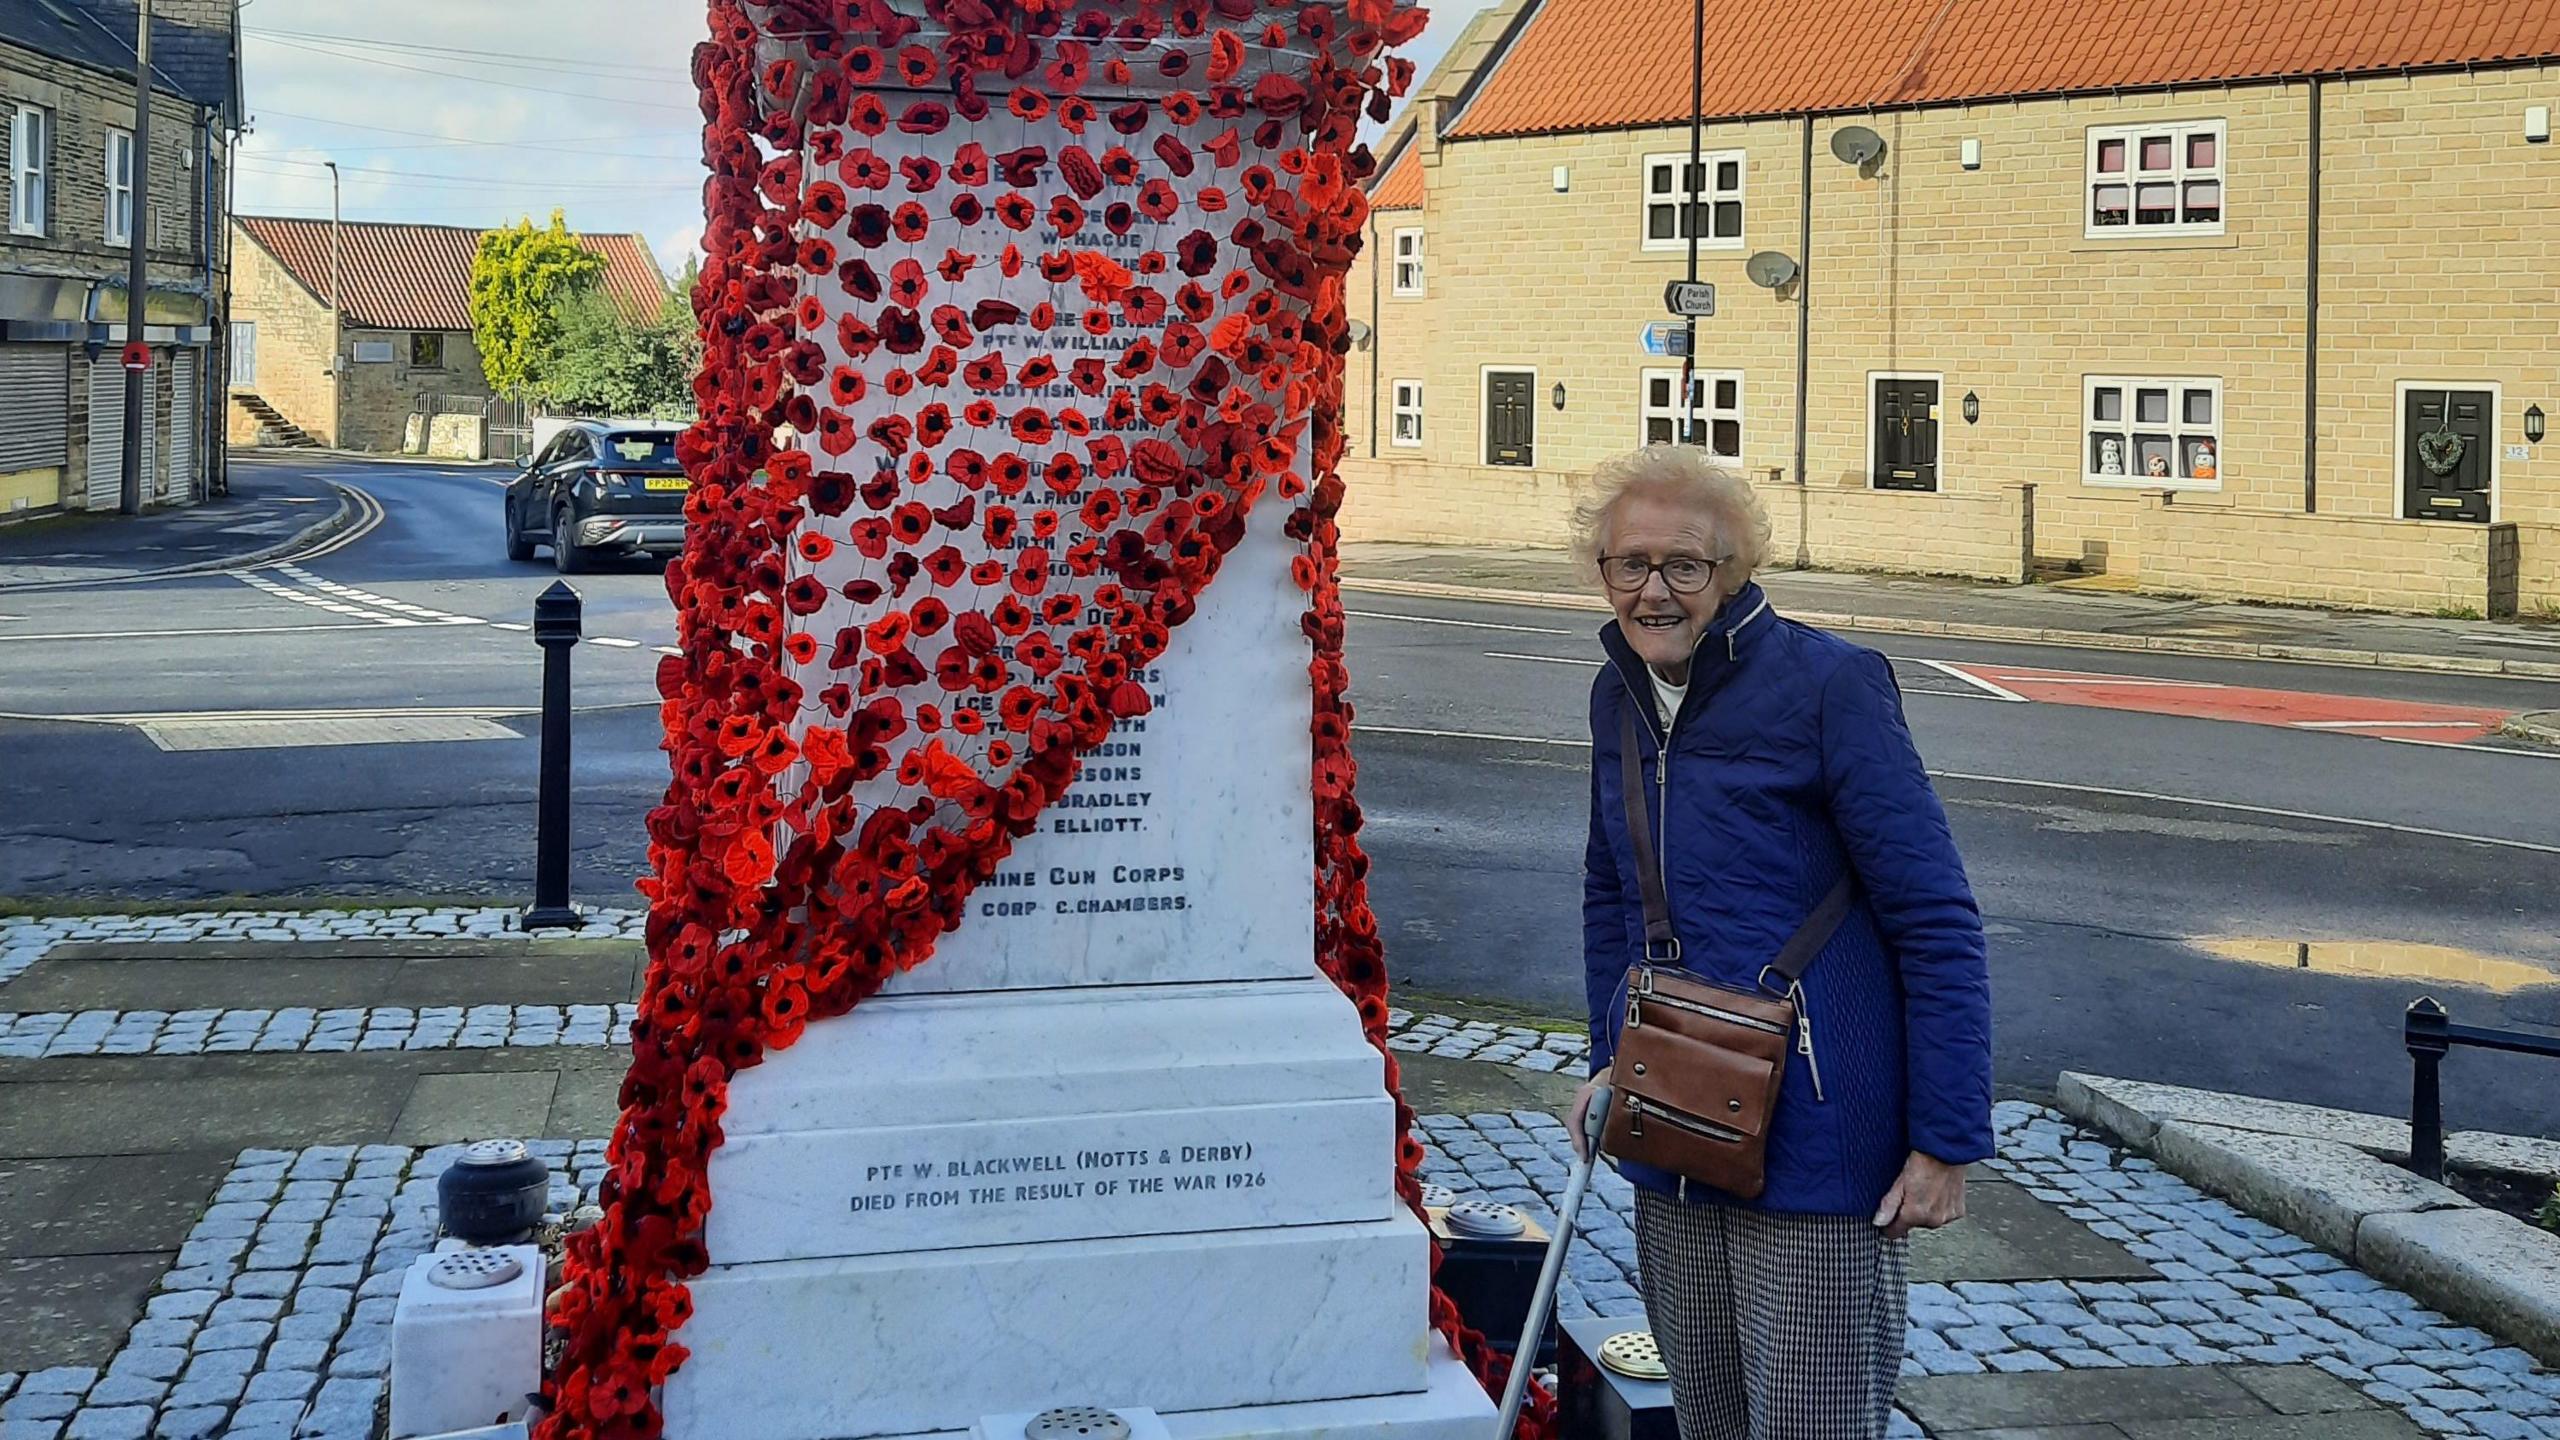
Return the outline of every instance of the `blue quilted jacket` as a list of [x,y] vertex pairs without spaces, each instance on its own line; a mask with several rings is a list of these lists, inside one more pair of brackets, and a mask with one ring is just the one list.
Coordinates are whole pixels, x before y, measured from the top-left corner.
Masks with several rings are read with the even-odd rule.
[[1801,1213],[1871,1215],[1913,1149],[1958,1164],[1992,1154],[1989,984],[1981,920],[1945,817],[1907,728],[1890,664],[1879,654],[1775,615],[1758,586],[1747,586],[1724,607],[1695,652],[1686,698],[1673,726],[1667,784],[1660,773],[1663,728],[1644,667],[1612,621],[1600,635],[1611,661],[1592,688],[1593,791],[1584,908],[1586,978],[1594,1071],[1613,1058],[1631,964],[1643,959],[1644,919],[1621,797],[1621,708],[1637,705],[1646,788],[1684,968],[1717,983],[1746,989],[1844,871],[1857,877],[1858,903],[1802,979],[1815,1053],[1791,1059],[1770,1131],[1766,1191],[1751,1203],[1634,1163],[1619,1167],[1634,1185],[1692,1200]]

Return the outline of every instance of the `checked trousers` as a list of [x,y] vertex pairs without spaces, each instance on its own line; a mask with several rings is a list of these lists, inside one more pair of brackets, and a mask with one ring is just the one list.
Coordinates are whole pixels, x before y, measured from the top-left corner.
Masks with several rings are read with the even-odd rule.
[[1905,1344],[1908,1240],[1888,1240],[1862,1217],[1783,1214],[1698,1204],[1639,1190],[1635,1198],[1638,1270],[1651,1328],[1668,1365],[1681,1440],[1879,1440],[1886,1433]]

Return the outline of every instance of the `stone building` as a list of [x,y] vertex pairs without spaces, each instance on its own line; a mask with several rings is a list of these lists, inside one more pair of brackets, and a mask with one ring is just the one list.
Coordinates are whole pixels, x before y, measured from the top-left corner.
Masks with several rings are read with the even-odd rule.
[[64,510],[117,508],[121,500],[128,268],[138,212],[149,275],[144,339],[152,346],[142,492],[146,504],[191,504],[216,483],[222,460],[215,406],[222,366],[229,167],[241,116],[233,0],[155,0],[149,156],[134,157],[136,5],[130,0],[0,0],[0,522]]
[[[396,452],[406,447],[411,416],[479,412],[492,396],[472,334],[469,304],[471,266],[484,230],[462,227],[243,216],[234,222],[239,238],[234,301],[240,356],[231,373],[230,439],[234,445],[313,443],[354,450]],[[583,234],[577,240],[605,260],[607,289],[634,315],[656,315],[668,286],[643,237],[629,234]]]
[[2560,447],[2542,438],[2560,392],[2560,145],[2560,5],[2445,7],[2428,0],[2196,0],[2164,10],[2043,0],[1805,0],[1786,6],[1707,0],[1702,163],[1695,177],[1700,277],[1718,287],[1687,391],[1664,342],[1665,284],[1686,274],[1692,7],[1623,0],[1507,0],[1477,19],[1382,142],[1368,241],[1349,301],[1375,334],[1351,359],[1348,535],[1481,543],[1560,543],[1578,478],[1605,455],[1676,435],[1683,420],[1759,485],[1776,529],[1776,562],[2015,579],[2063,570],[2153,591],[2458,614],[2560,609]]

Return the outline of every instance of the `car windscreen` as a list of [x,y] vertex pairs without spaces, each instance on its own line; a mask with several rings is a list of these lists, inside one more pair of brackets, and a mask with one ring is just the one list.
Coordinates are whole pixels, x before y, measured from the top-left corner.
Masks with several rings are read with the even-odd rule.
[[601,444],[599,466],[603,469],[674,472],[682,469],[676,453],[677,435],[673,432],[623,432],[605,436]]

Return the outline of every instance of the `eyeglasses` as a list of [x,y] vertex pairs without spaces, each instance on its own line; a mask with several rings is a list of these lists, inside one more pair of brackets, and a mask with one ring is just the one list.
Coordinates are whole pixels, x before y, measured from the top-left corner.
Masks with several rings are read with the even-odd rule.
[[1658,563],[1637,555],[1600,556],[1599,567],[1603,583],[1612,590],[1627,592],[1642,590],[1654,573],[1661,574],[1668,589],[1675,594],[1694,595],[1707,589],[1712,582],[1716,569],[1726,561],[1679,555]]

